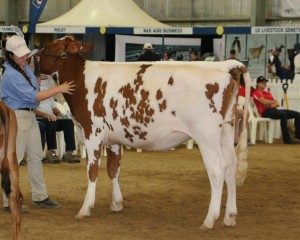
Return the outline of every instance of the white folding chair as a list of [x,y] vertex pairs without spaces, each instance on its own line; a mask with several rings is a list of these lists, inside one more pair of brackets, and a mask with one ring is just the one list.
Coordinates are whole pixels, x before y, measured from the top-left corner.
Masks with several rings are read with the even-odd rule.
[[[249,122],[250,137],[250,141],[253,145],[254,144],[256,143],[256,139],[257,127],[259,123],[259,140],[263,140],[268,143],[273,143],[274,133],[275,124],[276,124],[281,120],[276,120],[268,118],[264,118],[260,116],[252,98],[250,98],[249,107],[248,106],[249,115],[248,124]],[[243,105],[245,104],[245,100],[244,98],[240,96],[238,102],[239,100],[239,104]]]
[[[65,144],[64,135],[63,131],[58,131],[60,132],[56,132],[56,136],[57,148],[56,153],[57,151],[57,155],[61,160],[63,156],[63,155],[65,152]],[[63,106],[59,102],[55,102],[56,107],[60,110],[60,111],[64,116],[66,113],[66,112]]]
[[[256,107],[253,101],[254,100],[250,100],[248,107],[249,117],[248,122],[248,126],[250,134],[250,140],[251,144],[255,144],[256,142],[256,136],[258,123],[260,126],[260,132],[264,133],[264,136],[262,136],[267,143],[267,123],[271,121],[270,120],[269,118],[263,118],[258,116]],[[239,96],[238,100],[238,104],[239,108],[243,108],[245,104],[245,98],[241,96]]]

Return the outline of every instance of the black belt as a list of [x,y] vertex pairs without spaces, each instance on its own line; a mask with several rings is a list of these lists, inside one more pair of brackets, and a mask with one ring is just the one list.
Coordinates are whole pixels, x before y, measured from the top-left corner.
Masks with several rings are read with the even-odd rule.
[[35,111],[35,108],[18,108],[20,109],[16,109],[19,110],[31,111]]

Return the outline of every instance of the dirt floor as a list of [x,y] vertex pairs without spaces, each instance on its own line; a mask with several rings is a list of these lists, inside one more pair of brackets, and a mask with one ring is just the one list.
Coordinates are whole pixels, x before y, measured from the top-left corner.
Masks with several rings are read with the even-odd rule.
[[[111,197],[111,185],[106,170],[106,158],[103,158],[96,193],[96,203],[91,216],[85,219],[75,219],[74,217],[82,205],[87,185],[85,163],[84,159],[80,164],[69,164],[65,163],[56,165],[44,164],[44,173],[49,194],[52,199],[60,203],[61,208],[52,210],[34,208],[31,204],[31,189],[27,175],[27,166],[20,166],[20,183],[24,198],[24,204],[30,207],[30,213],[23,215],[22,230],[23,240],[55,240],[59,239],[68,240],[97,240],[101,239],[116,240],[163,240],[167,239],[190,240],[196,239],[207,240],[230,240],[235,239],[248,240],[268,240],[272,239],[289,240],[300,239],[300,145],[283,145],[279,142],[269,145],[260,142],[249,148],[249,164],[248,177],[243,187],[237,189],[237,202],[239,214],[236,227],[230,228],[222,226],[225,208],[226,189],[224,190],[222,202],[221,215],[213,230],[207,231],[198,230],[208,211],[210,195],[210,188],[207,176],[197,147],[192,150],[186,150],[184,146],[180,147],[173,151],[163,152],[147,152],[137,153],[133,150],[125,150],[122,160],[122,169],[120,183],[124,199],[124,210],[120,213],[110,213],[109,208]],[[0,240],[12,239],[12,224],[10,215],[0,210]]]

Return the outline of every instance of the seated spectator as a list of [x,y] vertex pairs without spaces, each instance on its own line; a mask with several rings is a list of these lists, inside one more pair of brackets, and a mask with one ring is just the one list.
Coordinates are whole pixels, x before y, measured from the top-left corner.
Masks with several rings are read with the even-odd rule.
[[199,61],[198,52],[194,50],[192,50],[191,55],[191,61]]
[[174,59],[172,57],[170,52],[166,51],[164,53],[164,61],[174,61]]
[[137,61],[160,61],[160,56],[154,53],[153,50],[152,44],[148,43],[145,43],[143,49],[144,52],[139,57]]
[[[52,163],[60,163],[59,159],[55,152],[57,148],[56,137],[56,131],[63,131],[66,145],[66,151],[62,158],[61,162],[75,163],[79,163],[80,159],[76,158],[72,153],[75,149],[74,125],[72,120],[61,114],[60,110],[56,107],[55,102],[53,98],[48,99],[40,102],[40,105],[37,107],[36,112],[37,119],[39,123],[41,134],[42,144],[43,150],[45,145],[45,138],[47,143],[48,148],[48,152],[46,158],[43,162]],[[40,89],[42,91],[47,89],[41,86]]]
[[[261,76],[257,78],[257,87],[253,95],[254,102],[261,116],[267,118],[276,119],[280,119],[281,130],[284,144],[295,144],[300,143],[299,138],[300,140],[300,113],[296,111],[284,109],[276,109],[280,106],[278,102],[273,96],[270,92],[265,91],[266,86],[268,81],[265,77]],[[288,119],[294,119],[295,133],[295,138],[292,138],[288,130]]]

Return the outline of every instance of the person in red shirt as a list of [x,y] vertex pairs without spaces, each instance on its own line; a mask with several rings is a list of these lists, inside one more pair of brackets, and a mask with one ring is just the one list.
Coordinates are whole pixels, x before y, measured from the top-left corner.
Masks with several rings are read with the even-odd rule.
[[[245,83],[243,75],[241,73],[240,78],[240,83],[239,96],[241,96],[245,97],[246,93],[245,94],[246,90]],[[250,89],[250,97],[253,97],[253,95],[256,89],[251,86]]]
[[[262,117],[274,119],[280,119],[281,130],[284,144],[295,144],[300,143],[299,138],[300,140],[300,113],[296,111],[284,109],[276,109],[280,106],[278,102],[271,93],[265,90],[268,81],[265,77],[261,76],[257,78],[257,87],[253,95],[253,99],[258,111]],[[294,119],[295,133],[295,138],[292,138],[289,133],[287,125],[289,119]]]

